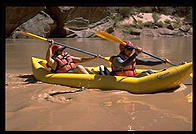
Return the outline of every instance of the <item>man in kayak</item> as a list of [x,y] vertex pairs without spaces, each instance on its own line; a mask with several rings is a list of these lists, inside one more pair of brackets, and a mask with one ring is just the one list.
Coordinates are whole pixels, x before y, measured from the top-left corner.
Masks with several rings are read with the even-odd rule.
[[135,51],[135,53],[133,53],[133,49],[132,47],[133,45],[134,44],[127,40],[123,41],[127,43],[126,45],[121,44],[119,45],[120,53],[116,56],[112,56],[110,59],[111,63],[112,62],[111,66],[112,70],[111,74],[113,75],[122,76],[136,77],[140,77],[153,73],[152,70],[148,70],[139,74],[136,74],[135,68],[136,70],[136,64],[139,65],[147,65],[152,66],[160,64],[165,63],[165,64],[171,62],[167,59],[165,59],[165,62],[161,61],[148,60],[140,58],[137,56],[142,52],[142,48],[138,47],[137,48]]
[[47,66],[51,68],[52,69],[51,72],[56,73],[69,73],[67,72],[80,73],[86,74],[93,73],[89,69],[84,67],[85,66],[79,65],[74,64],[76,63],[80,63],[94,60],[98,58],[100,56],[98,55],[97,57],[87,58],[76,57],[72,56],[68,53],[63,50],[67,47],[64,47],[60,45],[54,44],[54,40],[52,38],[49,42],[49,46],[46,54]]

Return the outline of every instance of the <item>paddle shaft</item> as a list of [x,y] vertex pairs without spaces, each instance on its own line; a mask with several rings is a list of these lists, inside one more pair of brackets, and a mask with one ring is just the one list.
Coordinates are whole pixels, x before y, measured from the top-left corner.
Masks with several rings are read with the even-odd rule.
[[[65,46],[67,48],[75,50],[89,55],[97,57],[95,56],[98,56],[98,55],[84,50],[70,46],[56,41],[53,42],[56,44],[60,44],[58,45]],[[50,42],[51,40],[52,39],[48,39],[34,34],[27,32],[21,31],[17,31],[20,33],[24,35],[36,38],[41,40]],[[103,56],[99,56],[101,59],[105,59],[105,57]]]
[[[108,40],[113,42],[120,43],[126,45],[126,43],[117,37],[110,34],[104,31],[100,31],[95,34],[100,37]],[[143,50],[142,53],[146,54],[157,59],[162,61],[165,62],[165,59],[163,59],[157,56],[147,52]],[[176,66],[177,65],[171,62],[169,62],[172,66]],[[133,49],[138,49],[136,47],[132,46]]]
[[[165,62],[165,59],[163,59],[157,56],[147,52],[143,50],[142,53],[143,53],[157,59],[162,61]],[[177,65],[171,62],[168,63],[172,65],[172,66],[176,66]],[[137,49],[136,47],[132,46],[132,48]]]
[[[58,45],[65,46],[67,48],[81,52],[89,55],[94,56],[95,56],[96,58],[97,54],[92,53],[78,48],[67,45],[56,41],[53,42],[56,44],[60,44]],[[100,58],[105,59],[105,57],[104,56],[100,56]],[[48,43],[50,40],[51,39],[47,39]]]

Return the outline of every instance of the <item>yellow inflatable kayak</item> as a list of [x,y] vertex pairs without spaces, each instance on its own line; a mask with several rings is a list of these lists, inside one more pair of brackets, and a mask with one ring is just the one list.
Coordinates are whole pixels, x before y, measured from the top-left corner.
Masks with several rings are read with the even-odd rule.
[[[51,73],[47,67],[46,69],[46,60],[38,58],[32,57],[32,68],[33,74],[36,79],[46,83],[59,84],[74,87],[78,87],[95,88],[113,90],[117,89],[118,90],[125,90],[134,93],[151,93],[169,90],[175,88],[179,87],[180,84],[189,76],[192,71],[192,62],[187,63],[182,65],[170,67],[170,68],[162,70],[153,70],[153,71],[157,72],[150,75],[138,78],[134,77],[114,76],[106,76],[95,74],[87,74],[65,73]],[[88,68],[93,69],[95,73],[98,71],[98,67],[90,67]],[[146,70],[144,69],[136,69],[137,74],[138,73]],[[111,67],[107,69],[111,70]]]

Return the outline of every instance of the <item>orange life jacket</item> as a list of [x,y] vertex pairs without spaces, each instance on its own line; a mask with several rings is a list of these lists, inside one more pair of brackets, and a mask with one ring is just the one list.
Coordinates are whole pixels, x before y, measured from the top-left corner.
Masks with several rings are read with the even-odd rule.
[[76,66],[74,62],[73,63],[73,59],[72,59],[70,54],[66,53],[65,54],[59,55],[53,58],[57,63],[57,65],[56,70],[53,70],[53,72],[60,73],[65,73],[72,69],[76,68]]
[[114,70],[113,61],[114,57],[118,57],[118,56],[122,58],[124,60],[128,59],[127,58],[127,56],[120,54],[116,56],[112,56],[110,59],[111,63],[112,61],[111,69],[112,67],[112,72],[114,75],[121,76],[135,77],[136,75],[135,66],[136,68],[136,61],[132,62],[134,63],[129,65],[129,66],[122,68],[119,70]]

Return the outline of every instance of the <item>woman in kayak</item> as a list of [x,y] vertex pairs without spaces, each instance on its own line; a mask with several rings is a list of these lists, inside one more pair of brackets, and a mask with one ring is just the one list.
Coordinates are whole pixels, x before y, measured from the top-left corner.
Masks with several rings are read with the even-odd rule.
[[64,51],[65,48],[67,48],[60,45],[54,44],[54,40],[52,38],[49,42],[49,46],[46,54],[47,66],[51,68],[52,69],[51,72],[56,73],[66,73],[71,72],[87,74],[92,73],[89,69],[84,67],[85,66],[79,65],[74,64],[77,63],[78,63],[90,61],[97,59],[100,55],[96,56],[98,57],[87,58],[83,58],[71,56],[70,54]]
[[111,66],[112,70],[111,74],[113,75],[122,76],[136,77],[140,77],[153,73],[152,70],[148,70],[139,74],[136,74],[135,67],[136,69],[136,64],[139,65],[147,65],[152,66],[160,64],[165,63],[165,64],[171,62],[167,59],[165,59],[165,62],[161,61],[148,60],[140,58],[137,56],[142,52],[142,48],[138,47],[137,48],[133,54],[133,49],[132,47],[133,45],[134,44],[127,40],[123,42],[125,42],[127,43],[126,45],[120,44],[119,49],[120,49],[120,53],[116,56],[112,56],[110,59],[111,63],[112,62]]

